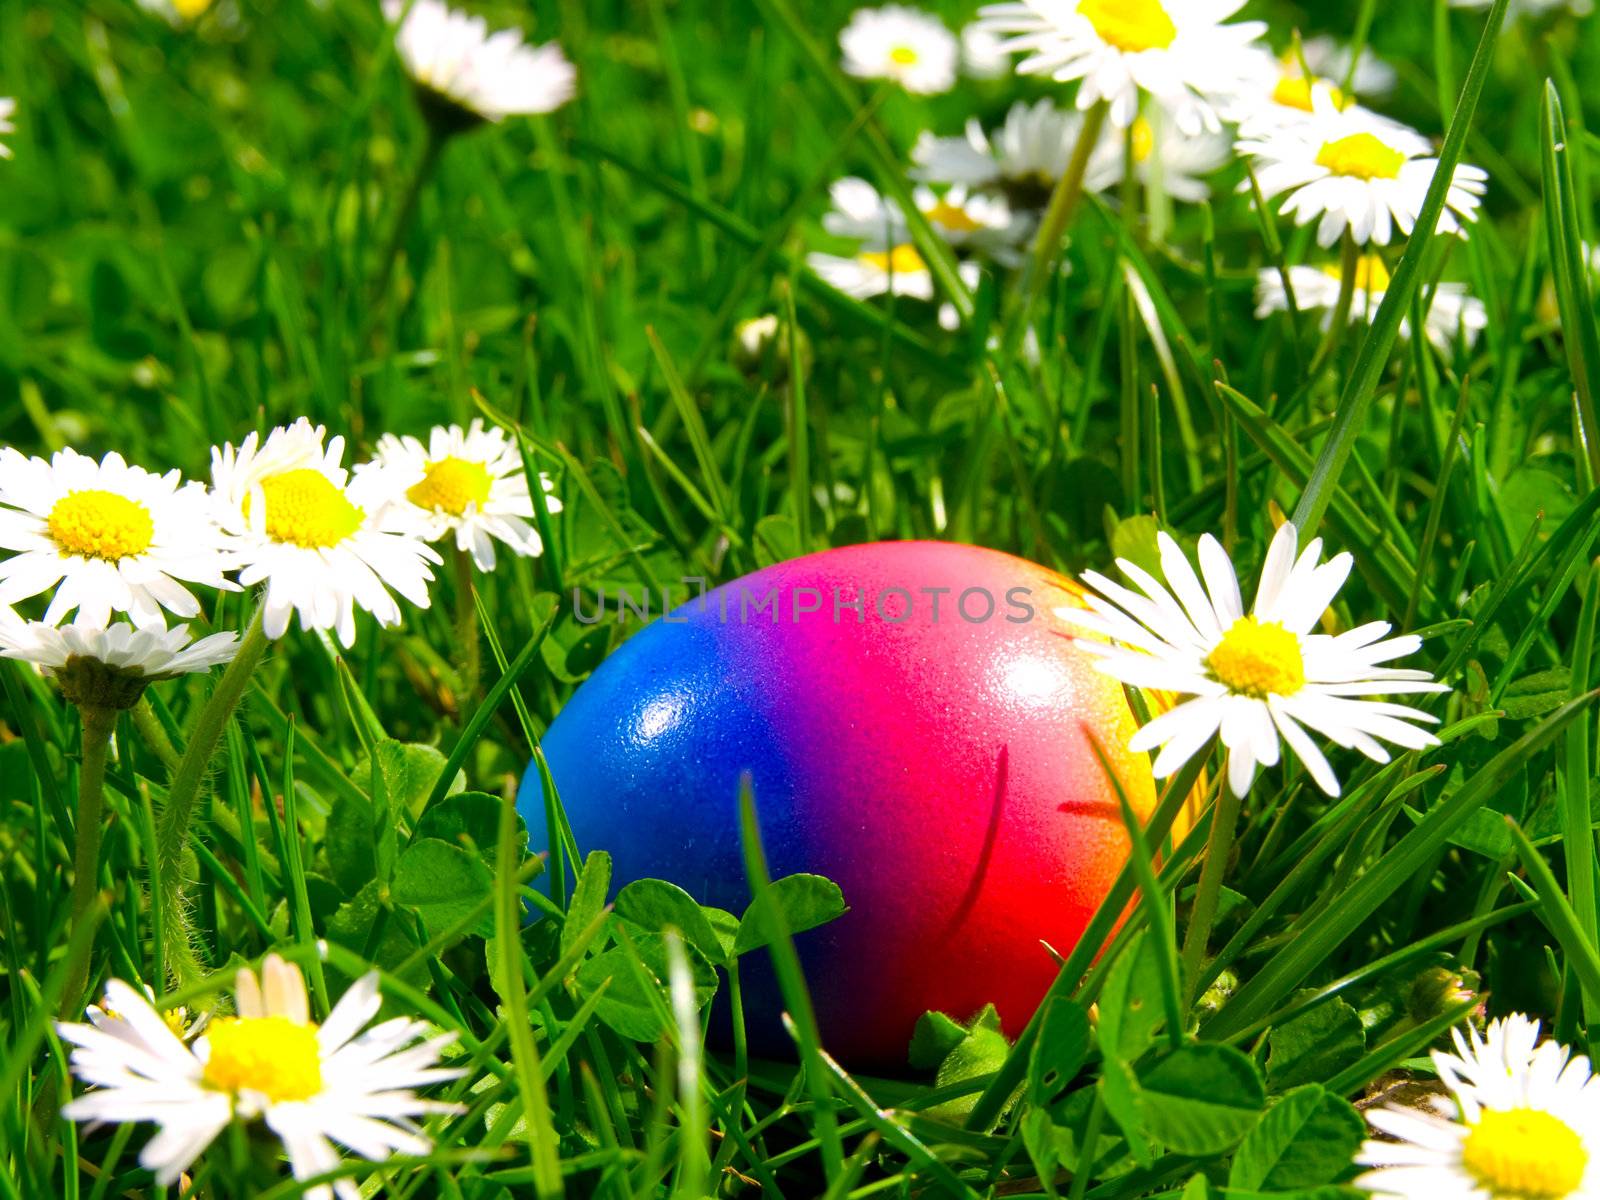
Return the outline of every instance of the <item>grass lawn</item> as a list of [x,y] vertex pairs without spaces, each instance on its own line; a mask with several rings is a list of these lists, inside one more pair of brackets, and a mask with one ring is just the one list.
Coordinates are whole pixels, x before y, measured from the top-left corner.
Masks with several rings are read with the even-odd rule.
[[[0,1199],[675,1197],[1549,1200],[1600,1195],[1600,1084],[1585,1088],[1600,1021],[1595,821],[1600,411],[1597,220],[1600,19],[1562,0],[1337,0],[1035,0],[992,8],[946,0],[874,17],[835,0],[472,0],[496,41],[432,1],[6,0],[1,6],[0,263]],[[915,540],[986,546],[1084,582],[1054,644],[1080,689],[1054,709],[1081,794],[1034,787],[1050,814],[1094,799],[1111,852],[1050,902],[1005,911],[1041,984],[933,938],[851,951],[989,985],[1002,1008],[933,1013],[864,1057],[827,1032],[879,1012],[895,972],[830,988],[829,930],[950,902],[914,829],[876,887],[785,868],[795,838],[865,857],[868,822],[775,817],[722,733],[749,697],[701,660],[694,734],[722,756],[648,766],[663,820],[594,845],[574,798],[647,770],[591,716],[540,747],[585,681],[635,638],[671,639],[661,603],[827,548]],[[878,685],[788,768],[802,792],[900,720],[969,704],[950,741],[1017,735],[1015,777],[1035,778],[1009,692],[973,677],[972,692]],[[673,806],[714,793],[719,815],[700,846],[675,844]],[[825,685],[819,670],[752,678],[786,712]],[[998,825],[1000,843],[1056,868],[1035,826]],[[947,625],[906,680],[940,678],[960,624]],[[948,860],[979,855],[952,830],[989,798],[954,799]],[[891,810],[920,802],[922,782],[850,799]],[[654,623],[616,613],[619,594],[655,596]]]

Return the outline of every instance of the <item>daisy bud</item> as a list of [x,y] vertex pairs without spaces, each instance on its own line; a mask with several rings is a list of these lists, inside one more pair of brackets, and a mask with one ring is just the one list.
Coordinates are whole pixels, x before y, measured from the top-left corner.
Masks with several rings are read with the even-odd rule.
[[1476,994],[1476,973],[1464,973],[1447,966],[1436,966],[1424,970],[1415,977],[1408,991],[1406,1003],[1409,1016],[1419,1025],[1440,1016],[1470,999]]
[[[788,378],[791,356],[791,327],[782,324],[774,313],[740,321],[735,327],[731,350],[732,363],[744,373],[757,377],[768,377],[780,381]],[[797,336],[802,372],[809,373],[812,356],[812,347],[803,330],[793,327],[793,333]]]

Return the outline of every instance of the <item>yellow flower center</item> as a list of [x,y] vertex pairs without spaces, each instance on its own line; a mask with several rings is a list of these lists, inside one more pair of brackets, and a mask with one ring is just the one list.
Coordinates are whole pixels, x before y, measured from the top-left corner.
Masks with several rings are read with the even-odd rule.
[[981,223],[976,220],[962,207],[950,204],[947,200],[941,198],[925,213],[929,221],[953,232],[969,233],[982,228]]
[[172,0],[172,6],[175,12],[182,18],[186,20],[193,20],[204,14],[211,7],[213,0]]
[[422,480],[406,490],[406,496],[415,506],[459,516],[470,506],[482,510],[490,494],[491,478],[484,464],[450,456],[428,463]]
[[68,493],[54,504],[46,520],[49,534],[63,555],[75,555],[114,562],[144,553],[152,544],[154,532],[153,519],[144,505],[115,492],[98,489],[85,489]]
[[871,251],[863,251],[859,256],[860,260],[883,271],[897,274],[907,274],[927,271],[926,264],[914,246],[908,243],[896,246],[889,252]]
[[1546,1112],[1526,1107],[1505,1111],[1485,1111],[1473,1125],[1462,1149],[1462,1162],[1469,1172],[1496,1197],[1514,1197],[1518,1200],[1555,1200],[1575,1192],[1582,1184],[1588,1157],[1579,1135],[1562,1121]]
[[1160,0],[1079,0],[1076,11],[1088,20],[1102,40],[1120,50],[1130,52],[1168,48],[1176,38],[1176,27]]
[[[180,1041],[185,1040],[189,1029],[188,1009],[181,1006],[176,1008],[162,1011],[160,1015],[164,1024]],[[119,1021],[126,1020],[121,1012],[109,1004],[104,1006],[101,1010],[107,1018]]]
[[208,1029],[209,1057],[202,1073],[202,1082],[210,1088],[235,1094],[247,1090],[260,1093],[274,1103],[309,1099],[322,1090],[321,1058],[316,1025],[298,1023],[280,1015],[248,1018],[224,1017],[213,1021]]
[[1372,133],[1362,132],[1325,143],[1319,151],[1315,161],[1336,175],[1362,178],[1368,180],[1377,178],[1396,179],[1407,157],[1403,152],[1393,149]]
[[[290,543],[309,549],[331,548],[355,533],[365,518],[364,511],[349,502],[344,493],[319,471],[309,468],[300,468],[268,476],[260,482],[266,506],[265,525],[268,536],[277,542]],[[247,495],[244,507],[245,515],[249,515],[250,499]]]
[[[1375,254],[1365,254],[1358,259],[1354,279],[1354,288],[1370,293],[1385,292],[1391,281],[1391,275],[1381,257]],[[1322,267],[1325,274],[1337,280],[1341,278],[1340,267],[1332,264]]]
[[890,49],[888,57],[894,63],[901,66],[908,66],[913,65],[919,60],[919,55],[915,48],[907,45],[896,45]]
[[1299,638],[1279,622],[1262,622],[1253,616],[1244,616],[1235,621],[1206,658],[1205,663],[1213,677],[1235,693],[1263,699],[1270,695],[1291,696],[1305,684],[1304,666]]
[[1134,161],[1139,164],[1148,161],[1154,151],[1155,139],[1154,129],[1147,119],[1140,117],[1134,121],[1130,131],[1131,147]]
[[[1281,77],[1273,90],[1272,98],[1277,104],[1306,112],[1313,112],[1312,94],[1318,81],[1301,73],[1291,73]],[[1349,102],[1340,89],[1329,86],[1327,91],[1335,106],[1341,110],[1348,108]]]

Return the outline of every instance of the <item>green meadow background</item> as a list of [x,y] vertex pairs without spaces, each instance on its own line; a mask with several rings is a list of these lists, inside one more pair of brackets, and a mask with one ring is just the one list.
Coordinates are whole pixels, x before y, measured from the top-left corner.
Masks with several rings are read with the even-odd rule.
[[[562,45],[579,70],[578,98],[549,118],[515,119],[453,140],[408,212],[425,131],[375,2],[228,0],[190,29],[117,1],[0,3],[0,94],[19,98],[13,160],[0,162],[0,442],[39,454],[67,446],[205,479],[211,446],[308,415],[364,456],[379,435],[481,416],[514,427],[566,506],[546,527],[547,554],[478,580],[484,684],[462,685],[455,584],[441,572],[434,607],[338,656],[297,632],[270,652],[214,765],[192,913],[209,967],[329,940],[335,981],[378,963],[395,1004],[463,1034],[467,1115],[432,1122],[436,1154],[371,1175],[397,1196],[1184,1196],[1341,1197],[1361,1125],[1350,1103],[1383,1090],[1472,1008],[1533,1011],[1585,1046],[1600,999],[1593,875],[1596,461],[1574,427],[1600,363],[1587,245],[1593,244],[1600,21],[1512,18],[1491,53],[1464,157],[1490,171],[1488,199],[1469,240],[1428,246],[1424,278],[1461,280],[1488,305],[1489,328],[1471,351],[1395,344],[1319,530],[1359,563],[1335,616],[1347,627],[1380,617],[1432,635],[1419,661],[1448,681],[1441,749],[1382,768],[1342,755],[1343,800],[1326,800],[1295,769],[1266,772],[1249,798],[1203,995],[1179,1014],[1171,975],[1205,829],[1130,867],[1119,895],[1145,901],[1099,964],[1019,1046],[939,1025],[906,1079],[858,1079],[824,1060],[802,1028],[797,1066],[702,1057],[634,974],[627,1013],[596,1000],[597,963],[624,946],[600,915],[604,863],[557,864],[553,911],[512,938],[515,898],[531,867],[495,850],[494,805],[472,809],[483,855],[456,866],[453,896],[397,885],[392,850],[363,844],[374,820],[407,831],[450,786],[500,797],[569,693],[629,629],[574,621],[570,591],[718,581],[808,550],[884,537],[969,540],[1072,571],[1152,556],[1156,528],[1222,535],[1246,575],[1301,494],[1361,353],[1363,324],[1322,353],[1315,321],[1253,317],[1256,270],[1277,261],[1327,263],[1306,235],[1251,210],[1238,163],[1217,174],[1210,207],[1180,205],[1159,241],[1115,196],[1087,200],[1039,317],[1041,361],[1001,363],[984,351],[1016,282],[988,272],[963,330],[940,331],[931,304],[843,298],[804,270],[836,177],[903,175],[917,132],[997,124],[1014,100],[1057,93],[1038,79],[963,80],[950,94],[919,99],[839,75],[835,37],[851,6],[798,0],[478,4],[475,12]],[[51,1117],[69,1082],[46,1017],[63,969],[78,722],[44,680],[0,662],[0,1196],[156,1195],[133,1161],[141,1133],[72,1130]],[[1356,2],[1246,5],[1284,49],[1292,34],[1368,32],[1400,82],[1376,107],[1442,139],[1486,12]],[[203,1007],[211,984],[168,977],[151,917],[147,829],[167,776],[159,757],[125,724],[113,773],[103,879],[111,901],[89,963]],[[767,312],[802,330],[805,350],[749,364],[732,351],[735,322]],[[219,1155],[201,1169],[208,1195],[291,1196],[297,1186]],[[209,688],[193,679],[156,688],[157,711],[178,738]],[[1130,298],[1133,275],[1155,296],[1158,337]],[[211,612],[215,628],[239,627],[243,602],[227,596]],[[933,5],[956,29],[976,5]],[[1308,1115],[1286,1133],[1269,1111]],[[674,1091],[684,1055],[697,1086]]]

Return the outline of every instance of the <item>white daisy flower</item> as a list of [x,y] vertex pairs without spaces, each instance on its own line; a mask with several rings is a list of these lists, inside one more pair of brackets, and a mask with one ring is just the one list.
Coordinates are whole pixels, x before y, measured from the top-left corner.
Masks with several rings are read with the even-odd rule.
[[235,565],[230,539],[208,518],[203,485],[184,482],[176,469],[162,476],[129,464],[114,451],[98,461],[66,448],[46,460],[5,448],[0,449],[0,547],[17,553],[0,562],[0,604],[10,605],[55,587],[43,620],[56,625],[76,609],[78,624],[104,627],[113,612],[125,612],[140,628],[163,628],[164,609],[186,619],[199,615],[200,605],[183,583],[237,591],[222,573]]
[[[1083,116],[1042,99],[1032,104],[1017,102],[992,139],[975,120],[969,122],[964,137],[940,138],[924,131],[913,149],[913,178],[930,182],[990,189],[1006,197],[1012,209],[1013,239],[1022,240],[1032,224],[1021,220],[1021,213],[1046,207],[1056,183],[1068,165],[1083,124]],[[1138,177],[1147,184],[1154,178],[1158,163],[1167,192],[1179,199],[1198,202],[1210,193],[1201,177],[1225,165],[1233,153],[1230,140],[1218,133],[1182,134],[1163,113],[1154,121],[1140,115],[1131,126]],[[1104,191],[1120,184],[1126,160],[1125,130],[1110,127],[1103,131],[1086,168],[1085,186],[1092,191]]]
[[[1312,91],[1312,112],[1302,120],[1256,131],[1238,141],[1237,150],[1257,161],[1257,178],[1264,198],[1288,195],[1280,210],[1302,226],[1320,217],[1316,239],[1324,248],[1337,242],[1347,229],[1358,244],[1388,244],[1397,226],[1403,235],[1410,235],[1439,162],[1429,142],[1414,130],[1353,104],[1341,109],[1328,92]],[[1457,165],[1438,226],[1440,233],[1464,234],[1463,222],[1475,220],[1488,175],[1475,165]]]
[[1276,56],[1263,49],[1259,54],[1258,85],[1235,98],[1227,107],[1224,115],[1240,125],[1240,137],[1252,138],[1271,128],[1303,121],[1306,115],[1315,111],[1313,96],[1320,95],[1329,107],[1341,109],[1354,105],[1356,95],[1380,95],[1392,90],[1396,80],[1395,70],[1363,48],[1349,95],[1341,87],[1350,65],[1350,49],[1329,36],[1321,36],[1302,43],[1298,56],[1293,47]]
[[952,247],[972,253],[986,254],[1010,265],[1016,265],[1015,247],[1023,238],[1032,222],[1018,214],[1013,214],[1004,196],[986,194],[958,184],[949,186],[942,193],[925,186],[918,186],[913,193],[914,202],[936,232]]
[[1366,1141],[1355,1162],[1373,1169],[1354,1180],[1356,1186],[1390,1200],[1593,1200],[1600,1195],[1600,1088],[1585,1057],[1550,1039],[1539,1044],[1539,1024],[1515,1013],[1490,1025],[1485,1035],[1453,1033],[1457,1054],[1434,1051],[1433,1062],[1452,1095],[1434,1098],[1433,1109],[1387,1107],[1368,1110],[1367,1121],[1386,1138]]
[[1299,124],[1315,111],[1314,97],[1320,94],[1331,108],[1344,109],[1354,103],[1354,97],[1346,95],[1334,80],[1303,63],[1290,52],[1280,57],[1263,49],[1252,56],[1256,64],[1253,86],[1231,98],[1224,109],[1225,116],[1238,125],[1240,138],[1257,138],[1282,126]]
[[237,647],[238,635],[232,632],[214,633],[191,644],[187,625],[166,629],[140,629],[121,621],[100,628],[77,625],[59,627],[36,621],[23,621],[0,613],[0,656],[33,663],[49,674],[62,669],[74,658],[89,659],[154,681],[188,673],[204,672],[231,660]]
[[[1083,115],[1041,100],[1030,105],[1020,102],[1012,107],[1002,128],[990,139],[975,121],[969,123],[964,137],[939,139],[924,131],[913,150],[913,178],[956,186],[991,189],[1006,197],[1014,210],[1043,209],[1070,159],[1083,124]],[[1163,113],[1155,121],[1138,116],[1130,129],[1139,179],[1149,183],[1159,162],[1167,191],[1178,199],[1196,201],[1209,195],[1209,187],[1200,177],[1222,167],[1232,155],[1231,140],[1220,134],[1183,135]],[[1126,129],[1104,128],[1087,165],[1084,184],[1091,191],[1103,191],[1120,184],[1126,159]]]
[[181,26],[198,20],[213,7],[215,0],[139,0],[141,7],[150,13],[162,17],[175,26]]
[[924,186],[915,188],[913,195],[916,206],[940,235],[954,247],[963,247],[975,243],[979,245],[995,234],[1005,235],[1014,221],[1007,202],[1003,196],[989,196],[961,185],[951,185],[941,193]]
[[264,442],[253,432],[236,449],[230,444],[212,451],[212,507],[216,521],[239,541],[242,585],[265,582],[264,629],[270,639],[283,636],[292,613],[298,612],[302,629],[335,631],[346,648],[355,642],[354,606],[372,613],[382,625],[398,625],[402,614],[389,588],[422,609],[429,606],[427,584],[433,577],[427,564],[442,561],[418,536],[412,523],[393,501],[397,490],[383,471],[371,470],[351,480],[342,464],[344,438],[335,436],[324,449],[324,429],[302,418],[292,426],[273,429]]
[[962,73],[974,79],[994,79],[1007,75],[1011,69],[1011,55],[1003,49],[1003,40],[999,35],[977,23],[971,23],[962,29],[960,36],[960,60]]
[[518,30],[490,31],[484,19],[457,11],[440,0],[383,0],[384,15],[391,23],[400,22],[395,44],[406,70],[421,89],[426,104],[444,105],[446,124],[471,123],[473,117],[497,122],[508,116],[547,113],[567,102],[575,92],[577,74],[557,43],[527,46]]
[[1141,93],[1148,93],[1170,111],[1182,131],[1220,130],[1222,119],[1216,104],[1250,86],[1253,42],[1267,29],[1263,22],[1224,23],[1245,0],[1028,0],[987,5],[979,12],[979,24],[1008,38],[1003,47],[1026,55],[1016,68],[1020,74],[1046,74],[1059,82],[1081,80],[1076,106],[1084,110],[1103,99],[1109,103],[1112,123],[1126,129],[1138,114]]
[[977,119],[969,120],[963,137],[942,138],[923,132],[913,151],[913,178],[930,183],[990,188],[1005,194],[1013,209],[1043,209],[1071,157],[1082,117],[1043,98],[1031,104],[1020,101],[1013,105],[1001,127],[992,135],[986,135]]
[[1391,626],[1378,620],[1334,636],[1312,632],[1353,568],[1348,552],[1319,565],[1322,541],[1315,538],[1297,558],[1295,526],[1285,523],[1270,543],[1251,613],[1244,613],[1236,571],[1219,543],[1208,534],[1199,541],[1199,558],[1205,588],[1175,541],[1163,531],[1158,537],[1165,587],[1136,564],[1119,559],[1117,565],[1144,594],[1130,590],[1097,573],[1087,572],[1082,579],[1100,594],[1084,596],[1088,609],[1063,607],[1056,614],[1095,636],[1074,641],[1099,659],[1099,669],[1129,685],[1194,696],[1152,720],[1129,739],[1134,752],[1161,748],[1152,769],[1159,779],[1171,775],[1218,734],[1228,751],[1229,784],[1237,797],[1246,794],[1258,765],[1272,767],[1280,760],[1280,737],[1306,766],[1315,782],[1329,795],[1339,794],[1339,781],[1304,727],[1382,763],[1390,757],[1377,738],[1414,750],[1437,744],[1437,738],[1407,722],[1437,720],[1419,709],[1365,698],[1380,694],[1448,691],[1424,671],[1379,666],[1420,648],[1416,635],[1387,638]]
[[[15,126],[12,120],[16,107],[16,102],[14,98],[0,97],[0,135],[8,135],[15,132]],[[0,158],[12,158],[12,151],[4,142],[0,140]]]
[[[864,180],[848,176],[831,187],[832,208],[823,218],[823,226],[832,235],[861,243],[855,253],[847,256],[818,252],[807,255],[808,266],[824,281],[847,294],[862,299],[889,293],[924,300],[933,300],[937,290],[931,270],[912,240],[903,212]],[[969,244],[982,234],[990,251],[1002,250],[1010,228],[1010,212],[1003,201],[952,189],[942,197],[926,187],[917,189],[914,199],[933,225],[955,244]],[[976,287],[980,269],[971,261],[958,264],[959,274],[969,287]],[[940,324],[953,329],[954,309],[941,312]]]
[[[861,249],[853,256],[842,256],[818,252],[807,255],[807,265],[828,284],[853,297],[864,299],[889,293],[921,300],[934,300],[936,289],[931,271],[914,245],[904,242],[884,250]],[[965,262],[958,265],[961,277],[970,286],[977,286],[979,272],[975,263]]]
[[881,7],[856,10],[839,36],[845,73],[858,77],[894,80],[911,93],[932,94],[946,92],[955,84],[958,59],[957,39],[936,17],[913,8],[892,4]]
[[1193,135],[1184,135],[1169,121],[1158,116],[1155,122],[1140,115],[1128,131],[1107,127],[1090,156],[1084,178],[1085,187],[1096,192],[1115,189],[1123,180],[1131,142],[1136,177],[1148,187],[1158,176],[1166,192],[1179,201],[1198,202],[1210,196],[1210,187],[1204,178],[1226,164],[1232,156],[1232,143],[1225,135],[1203,131]]
[[[161,1016],[168,1029],[182,1041],[187,1042],[198,1036],[210,1019],[211,1013],[192,1015],[187,1007],[180,1006],[160,1012]],[[85,1011],[91,1025],[116,1036],[128,1028],[127,1021],[119,1011],[107,1005],[89,1004]],[[154,1008],[156,998],[153,988],[148,984],[143,984],[142,991],[150,1006]]]
[[[992,239],[997,234],[1006,234],[1012,223],[1012,213],[1003,197],[986,195],[957,182],[941,193],[923,185],[914,190],[913,203],[947,242],[956,247]],[[837,180],[830,189],[832,206],[822,219],[823,227],[833,236],[856,240],[879,250],[909,240],[909,226],[897,203],[881,195],[870,183],[855,176]]]
[[[493,571],[496,562],[495,541],[501,541],[516,554],[535,557],[542,552],[542,540],[531,522],[535,514],[521,455],[499,427],[486,430],[481,419],[474,419],[466,430],[457,425],[432,428],[426,446],[415,437],[386,434],[377,443],[374,461],[356,468],[357,479],[374,469],[386,473],[389,487],[399,489],[398,508],[425,541],[433,542],[453,533],[457,549],[470,553],[480,570]],[[562,501],[547,494],[544,503],[548,513],[561,512]],[[541,474],[543,492],[552,492],[554,484]]]
[[[1434,290],[1433,301],[1425,320],[1425,336],[1443,353],[1448,353],[1459,335],[1470,348],[1487,324],[1487,311],[1482,301],[1468,294],[1465,284],[1441,281]],[[1293,266],[1288,271],[1297,310],[1322,312],[1321,329],[1330,328],[1340,291],[1340,266],[1332,264],[1323,267]],[[1349,314],[1350,321],[1370,321],[1381,303],[1392,278],[1381,257],[1369,253],[1358,258]],[[1262,268],[1258,274],[1256,317],[1262,318],[1288,309],[1283,278],[1276,268]],[[1400,334],[1409,337],[1409,317],[1401,319]]]
[[889,247],[909,239],[908,225],[898,205],[884,197],[866,180],[852,176],[837,180],[830,188],[831,209],[822,217],[823,228],[836,237],[858,240],[875,248]]
[[[955,248],[999,253],[1017,240],[1017,222],[1003,196],[986,195],[959,183],[939,192],[922,185],[913,192],[913,203],[945,241]],[[832,206],[821,222],[831,235],[861,242],[868,250],[883,251],[910,244],[909,225],[897,204],[879,193],[870,183],[855,176],[837,180],[830,190]]]
[[[367,1160],[381,1161],[393,1153],[426,1154],[432,1146],[411,1118],[459,1110],[457,1106],[417,1098],[412,1089],[460,1077],[462,1072],[433,1065],[454,1034],[422,1040],[429,1027],[401,1016],[365,1030],[381,1006],[376,971],[354,982],[321,1026],[311,1020],[304,981],[299,969],[269,954],[259,976],[247,968],[239,971],[235,988],[237,1016],[214,1018],[193,1045],[185,1045],[139,990],[116,978],[107,985],[105,1007],[117,1014],[92,1024],[58,1024],[59,1036],[76,1047],[71,1054],[72,1073],[94,1088],[66,1105],[61,1114],[74,1121],[153,1122],[160,1128],[140,1153],[140,1165],[155,1173],[157,1186],[170,1187],[230,1122],[261,1120],[281,1140],[294,1178],[303,1180],[332,1170],[340,1162],[335,1140]],[[308,1200],[359,1200],[362,1191],[352,1179],[307,1188]]]
[[[969,118],[963,137],[941,137],[928,130],[921,131],[912,152],[913,168],[909,173],[911,178],[938,183],[959,183],[983,186],[997,184],[1002,176],[994,149],[977,118]],[[1028,107],[1021,102],[1013,107],[1013,112]],[[1052,107],[1048,101],[1040,101],[1047,107]]]
[[[1350,72],[1351,55],[1349,46],[1331,35],[1323,34],[1304,40],[1300,47],[1305,66],[1315,75],[1342,83]],[[1351,87],[1357,95],[1378,97],[1390,93],[1397,84],[1398,74],[1393,66],[1379,58],[1369,46],[1364,46],[1356,61]],[[1291,53],[1286,53],[1281,60],[1286,66],[1299,66]]]

